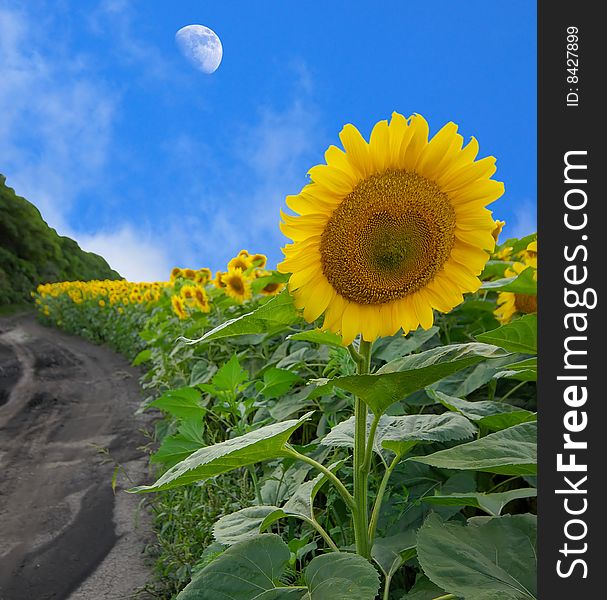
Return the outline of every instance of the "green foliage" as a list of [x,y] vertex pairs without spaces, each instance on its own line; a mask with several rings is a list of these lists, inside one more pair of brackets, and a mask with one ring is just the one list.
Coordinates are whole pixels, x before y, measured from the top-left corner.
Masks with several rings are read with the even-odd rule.
[[464,444],[426,456],[415,457],[410,459],[440,468],[482,471],[493,473],[512,475],[535,475],[537,471],[537,428],[535,422],[524,423],[493,433],[475,441]]
[[537,600],[536,567],[537,559],[536,542],[536,518],[532,515],[510,515],[495,518],[475,524],[471,523],[467,527],[454,523],[444,523],[437,515],[431,515],[425,522],[418,535],[417,553],[421,566],[425,573],[434,583],[458,596],[480,600]]
[[78,280],[87,281],[97,279],[120,279],[120,275],[111,269],[103,258],[93,253],[83,251],[74,240],[59,235],[45,223],[36,207],[23,198],[15,194],[14,190],[6,185],[4,176],[0,174],[0,305],[31,301],[31,292],[41,283]]
[[[476,598],[480,574],[501,568],[518,581],[525,581],[505,562],[479,566],[472,558],[466,570],[457,566],[459,558],[487,554],[492,534],[520,542],[527,521],[507,518],[535,511],[534,487],[536,417],[535,386],[535,317],[523,317],[500,327],[494,316],[496,290],[513,283],[502,281],[473,295],[448,315],[436,314],[433,328],[383,338],[373,344],[369,374],[356,374],[364,344],[343,347],[340,337],[303,322],[288,293],[269,298],[257,296],[241,306],[208,285],[211,312],[181,321],[172,313],[169,291],[153,306],[131,305],[120,316],[89,303],[76,305],[63,298],[53,298],[52,322],[96,341],[110,343],[147,370],[142,379],[146,407],[162,413],[151,433],[149,446],[155,482],[136,490],[156,493],[145,495],[155,515],[156,540],[152,548],[159,580],[154,592],[159,599],[248,598],[344,599],[349,598],[431,600],[449,594]],[[374,438],[366,453],[369,523],[365,531],[370,544],[364,556],[353,554],[361,528],[353,517],[354,477],[353,447],[358,434],[353,414],[357,395],[370,410],[364,439]],[[487,267],[488,278],[503,278],[508,262],[496,261]],[[443,570],[441,552],[452,553]],[[489,600],[503,593],[487,587]]]

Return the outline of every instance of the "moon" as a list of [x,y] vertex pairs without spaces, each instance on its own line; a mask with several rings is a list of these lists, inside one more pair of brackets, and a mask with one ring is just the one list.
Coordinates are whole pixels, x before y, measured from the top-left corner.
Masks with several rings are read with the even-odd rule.
[[206,26],[195,24],[185,26],[177,31],[175,38],[177,45],[182,53],[190,62],[194,67],[206,74],[210,74],[216,71],[222,61],[223,51],[221,41],[214,31]]

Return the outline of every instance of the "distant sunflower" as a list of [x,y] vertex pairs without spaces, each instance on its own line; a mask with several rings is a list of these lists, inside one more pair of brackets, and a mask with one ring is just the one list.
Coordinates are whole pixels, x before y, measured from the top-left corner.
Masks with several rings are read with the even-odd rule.
[[465,147],[454,123],[448,123],[428,142],[428,123],[419,115],[406,118],[394,112],[390,121],[376,123],[368,144],[354,126],[347,124],[339,135],[346,152],[332,145],[325,154],[327,164],[313,167],[309,172],[312,181],[298,195],[286,197],[287,206],[301,216],[283,215],[282,232],[294,241],[283,249],[286,258],[278,267],[281,272],[292,274],[288,284],[296,305],[311,323],[324,313],[323,329],[341,333],[344,343],[350,343],[359,332],[366,341],[393,334],[401,328],[407,333],[420,325],[427,330],[433,323],[433,308],[446,313],[463,301],[463,292],[475,292],[481,285],[478,277],[495,245],[492,234],[496,224],[485,206],[503,195],[503,183],[490,179],[495,171],[495,159],[490,157],[477,161],[478,144],[474,137]]
[[186,301],[193,299],[195,286],[189,285],[185,285],[187,286],[182,287],[180,293],[181,298]]
[[265,255],[257,253],[250,256],[250,263],[254,266],[258,268],[263,268],[265,267],[267,262],[267,258]]
[[244,256],[239,254],[239,255],[233,258],[229,261],[227,266],[228,270],[232,269],[239,269],[243,271],[243,272],[247,270],[251,265],[251,261],[250,256]]
[[215,277],[211,282],[216,288],[221,289],[225,288],[226,286],[225,281],[224,283],[223,277],[227,274],[225,273],[220,271],[216,271]]
[[182,277],[194,281],[196,277],[196,273],[193,269],[189,268],[187,268],[182,270]]
[[510,322],[515,314],[520,313],[524,314],[537,313],[537,297],[533,295],[516,294],[511,292],[499,292],[497,300],[497,307],[494,312],[497,319],[503,324]]
[[251,286],[249,281],[243,274],[242,270],[238,268],[231,268],[223,275],[222,279],[225,284],[224,290],[226,294],[235,300],[241,303],[251,297]]
[[204,285],[209,282],[212,276],[211,270],[207,268],[202,268],[196,271],[195,282],[200,285]]
[[193,293],[192,297],[194,306],[200,311],[205,313],[210,311],[210,307],[207,294],[204,288],[199,286],[193,287]]
[[177,295],[171,296],[171,304],[174,312],[180,320],[187,318],[187,312],[183,301],[181,297]]
[[173,282],[178,278],[181,277],[182,272],[181,268],[177,267],[175,267],[171,270],[170,277],[170,281]]

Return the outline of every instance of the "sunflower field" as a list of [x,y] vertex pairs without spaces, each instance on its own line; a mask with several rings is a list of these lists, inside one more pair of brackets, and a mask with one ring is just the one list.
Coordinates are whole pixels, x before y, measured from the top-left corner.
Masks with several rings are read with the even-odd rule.
[[361,600],[536,599],[536,384],[537,236],[500,241],[502,223],[485,207],[503,193],[503,184],[494,180],[495,158],[476,159],[480,148],[474,138],[466,145],[451,122],[429,140],[427,122],[420,116],[394,116],[377,124],[368,143],[351,124],[340,133],[343,150],[333,146],[325,153],[326,163],[310,169],[310,183],[285,202],[294,214],[282,214],[281,231],[292,240],[283,250],[286,259],[271,271],[264,255],[241,251],[221,270],[174,268],[166,282],[134,283],[123,281],[69,282],[39,286],[34,295],[42,321],[112,346],[142,368],[143,408],[159,415],[149,436],[151,482],[128,491],[150,498],[156,536],[154,547],[157,597],[182,600],[253,599]]

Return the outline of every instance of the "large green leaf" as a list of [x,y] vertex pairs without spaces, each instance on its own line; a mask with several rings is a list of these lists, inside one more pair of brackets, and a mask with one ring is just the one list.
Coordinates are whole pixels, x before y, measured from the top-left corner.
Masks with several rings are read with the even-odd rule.
[[512,352],[517,352],[529,354],[537,354],[537,316],[534,314],[528,314],[496,329],[476,336],[480,342],[496,345]]
[[502,402],[486,401],[482,401],[472,402],[448,395],[439,391],[431,390],[427,390],[428,395],[442,404],[450,410],[460,413],[477,424],[493,431],[497,431],[511,427],[520,423],[538,420],[536,413]]
[[279,517],[285,514],[280,508],[273,506],[258,505],[244,508],[240,510],[222,517],[216,521],[213,527],[213,533],[215,538],[219,543],[227,545],[232,545],[255,537],[262,533],[264,524],[268,525],[275,520],[271,517]]
[[292,298],[286,290],[255,310],[239,317],[225,322],[206,333],[201,338],[191,341],[196,343],[207,342],[219,339],[254,334],[271,334],[286,330],[291,325],[297,322],[300,318],[298,313],[293,304]]
[[505,505],[514,500],[533,497],[537,495],[537,488],[521,488],[499,493],[490,493],[490,494],[475,492],[444,495],[427,496],[422,499],[426,502],[437,505],[448,506],[470,506],[481,509],[493,516],[499,516]]
[[537,295],[537,283],[534,279],[535,271],[534,267],[528,267],[517,276],[510,277],[492,281],[483,282],[480,289],[499,292],[511,292],[526,295]]
[[200,449],[167,471],[152,485],[136,487],[129,491],[136,492],[148,492],[164,490],[199,481],[245,466],[279,457],[285,455],[284,447],[290,436],[313,413],[308,413],[297,420],[291,420],[266,426],[233,439]]
[[357,395],[377,414],[382,414],[390,405],[403,399],[408,395],[460,370],[488,359],[506,356],[508,352],[495,346],[479,343],[447,345],[389,362],[374,374],[349,376],[332,379],[328,383]]
[[477,600],[537,600],[536,571],[537,555],[536,550],[536,518],[532,515],[510,515],[488,519],[473,525],[464,526],[451,522],[444,523],[436,514],[431,514],[419,531],[417,547],[418,559],[426,575],[436,584],[454,595]]
[[[442,442],[466,439],[476,434],[476,428],[463,416],[453,413],[445,413],[440,415],[420,415],[390,416],[382,415],[377,426],[373,450],[379,455],[384,448],[401,455],[417,443],[424,442]],[[332,428],[330,433],[321,440],[321,444],[329,446],[354,447],[355,418],[351,417]],[[372,419],[368,418],[367,432],[368,434]]]
[[292,588],[280,587],[280,581],[290,558],[290,552],[288,547],[278,535],[264,534],[234,545],[193,576],[191,581],[177,597],[178,600],[301,600],[306,592],[306,588]]
[[206,410],[200,404],[201,393],[197,388],[185,387],[165,392],[161,397],[150,403],[150,406],[160,409],[179,419],[188,420],[197,420],[201,422]]
[[279,536],[271,534],[263,534],[232,546],[207,566],[194,575],[190,584],[177,596],[177,600],[349,600],[374,600],[379,589],[379,576],[368,561],[359,555],[339,552],[318,556],[312,560],[304,572],[305,587],[301,586],[285,587],[281,585],[290,556],[289,548]]
[[374,600],[379,590],[379,577],[377,572],[365,558],[356,554],[334,552],[318,556],[311,561],[304,574],[305,581],[309,589],[309,600]]
[[494,473],[512,475],[535,475],[537,471],[537,426],[535,422],[526,422],[488,435],[478,440],[460,445],[425,456],[416,456],[409,459],[415,461],[424,463],[435,467],[460,470],[476,470]]

